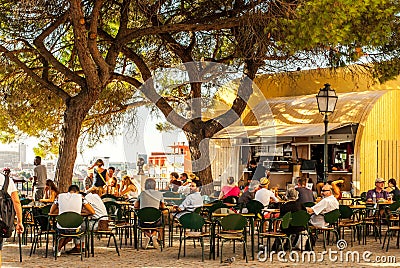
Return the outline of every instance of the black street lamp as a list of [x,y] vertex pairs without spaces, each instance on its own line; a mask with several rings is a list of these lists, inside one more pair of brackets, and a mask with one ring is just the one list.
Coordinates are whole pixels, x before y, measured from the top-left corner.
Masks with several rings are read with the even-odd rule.
[[316,97],[318,106],[319,112],[324,115],[324,124],[325,128],[324,139],[324,157],[323,161],[324,165],[324,183],[328,182],[327,181],[328,173],[328,135],[327,137],[328,131],[328,114],[333,113],[335,109],[338,98],[336,94],[335,90],[330,88],[330,84],[325,84],[323,89],[322,87]]

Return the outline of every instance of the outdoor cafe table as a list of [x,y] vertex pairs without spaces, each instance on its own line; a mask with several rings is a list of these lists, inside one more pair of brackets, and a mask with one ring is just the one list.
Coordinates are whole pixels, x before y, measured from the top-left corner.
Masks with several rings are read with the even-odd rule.
[[[210,254],[214,255],[213,256],[213,259],[215,259],[215,229],[217,221],[217,218],[222,218],[230,214],[228,213],[213,213],[211,218],[214,218],[211,230],[211,245]],[[249,219],[250,221],[250,226],[251,242],[251,246],[252,260],[254,260],[254,230],[254,219],[257,215],[250,213],[239,213],[243,216]]]
[[351,205],[353,205],[358,201],[362,199],[358,197],[359,198],[355,197],[343,197],[338,201],[342,204],[344,204],[343,200],[344,201],[351,201]]

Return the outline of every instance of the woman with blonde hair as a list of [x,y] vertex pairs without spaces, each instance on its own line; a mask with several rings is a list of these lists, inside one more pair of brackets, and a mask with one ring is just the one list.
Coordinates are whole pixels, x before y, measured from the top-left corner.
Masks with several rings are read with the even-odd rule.
[[42,202],[46,202],[51,203],[55,200],[59,193],[59,191],[57,187],[52,180],[48,179],[46,182],[44,192],[45,190],[44,198],[39,200]]
[[130,177],[127,175],[126,175],[122,177],[120,192],[120,196],[124,196],[129,199],[138,197],[138,192],[137,188],[133,182],[132,182]]

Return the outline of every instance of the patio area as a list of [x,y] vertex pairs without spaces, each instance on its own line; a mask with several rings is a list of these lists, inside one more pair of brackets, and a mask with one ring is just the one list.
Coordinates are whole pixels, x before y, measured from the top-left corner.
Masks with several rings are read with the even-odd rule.
[[[14,242],[6,242],[3,251],[3,267],[114,267],[193,267],[197,266],[204,267],[218,267],[222,266],[239,267],[248,267],[263,266],[278,265],[278,267],[291,267],[295,265],[298,267],[321,267],[325,265],[339,267],[397,267],[400,260],[400,250],[396,248],[395,241],[392,242],[388,252],[381,249],[382,244],[375,240],[373,236],[368,236],[366,245],[359,245],[356,242],[352,248],[348,240],[348,246],[341,253],[337,253],[338,248],[336,244],[327,246],[328,253],[324,255],[323,261],[319,261],[323,250],[322,239],[318,240],[315,248],[316,262],[309,262],[306,255],[305,261],[302,261],[302,253],[299,251],[295,251],[299,254],[292,253],[292,261],[286,255],[287,262],[278,261],[278,255],[274,254],[272,263],[270,260],[270,256],[265,260],[265,256],[260,255],[264,260],[255,259],[254,261],[250,258],[247,264],[243,258],[241,245],[237,242],[235,254],[232,250],[232,244],[227,243],[224,247],[224,260],[235,256],[235,261],[221,264],[218,257],[214,260],[209,260],[208,256],[209,252],[209,241],[206,239],[205,248],[205,261],[201,263],[201,248],[199,243],[196,243],[196,248],[193,248],[191,240],[187,244],[186,253],[186,257],[181,256],[179,260],[177,258],[179,242],[175,233],[173,247],[165,247],[161,253],[159,249],[154,249],[150,248],[146,250],[142,249],[137,250],[130,246],[123,245],[121,251],[121,256],[117,255],[114,248],[111,246],[107,248],[107,239],[96,240],[96,248],[95,257],[84,258],[81,262],[79,255],[68,255],[64,253],[55,261],[53,256],[44,257],[44,246],[40,247],[33,256],[29,258],[30,244],[22,247],[23,263],[19,263],[18,243]],[[359,253],[360,261],[353,260],[351,256],[347,257],[349,261],[346,261],[346,254],[353,253],[356,251]],[[368,250],[372,253],[365,255],[370,261],[363,260],[363,254]],[[250,253],[250,246],[248,246],[248,253]],[[294,261],[299,256],[298,262]],[[328,256],[331,249],[331,257]],[[257,256],[257,249],[255,255]]]

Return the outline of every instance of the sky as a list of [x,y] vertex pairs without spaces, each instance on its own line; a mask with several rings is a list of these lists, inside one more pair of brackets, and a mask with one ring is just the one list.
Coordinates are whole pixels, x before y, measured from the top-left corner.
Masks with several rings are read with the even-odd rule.
[[[155,129],[155,123],[163,121],[163,118],[155,119],[149,115],[148,111],[144,108],[140,108],[138,112],[137,128],[138,130],[137,135],[122,135],[110,138],[92,148],[84,148],[82,155],[80,152],[79,154],[80,148],[78,148],[77,164],[90,164],[94,158],[99,158],[110,157],[110,162],[136,162],[138,154],[146,154],[150,156],[151,152],[171,152],[170,146],[178,142],[185,142],[187,145],[187,141],[182,131],[178,130],[171,132],[165,132],[161,133]],[[33,162],[34,155],[33,150],[37,143],[37,140],[33,138],[19,141],[27,144],[27,162]],[[9,150],[18,151],[18,143],[12,144],[0,144],[0,150]]]

